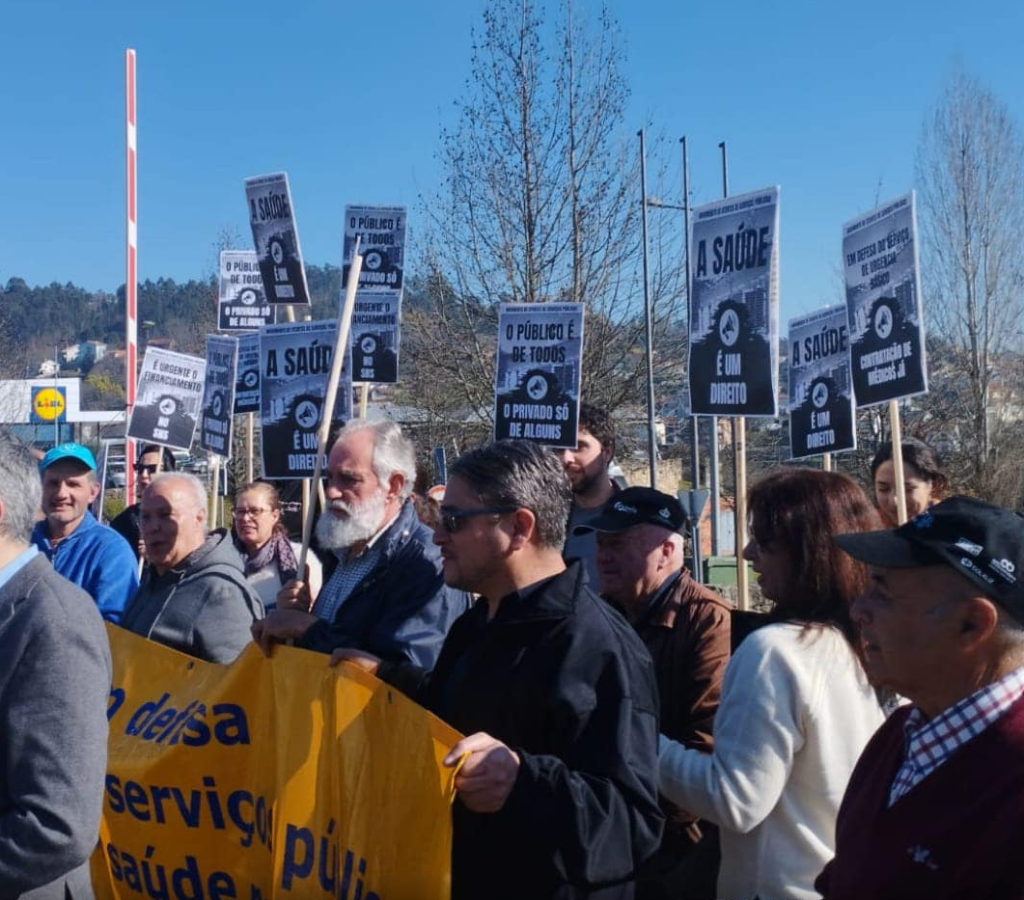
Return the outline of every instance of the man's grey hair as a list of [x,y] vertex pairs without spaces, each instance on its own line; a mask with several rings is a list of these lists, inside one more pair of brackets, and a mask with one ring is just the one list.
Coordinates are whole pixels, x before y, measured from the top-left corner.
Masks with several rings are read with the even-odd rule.
[[571,487],[559,457],[537,444],[521,440],[501,440],[471,451],[460,457],[450,468],[450,477],[458,477],[467,483],[487,507],[514,509],[525,508],[534,513],[538,542],[542,547],[561,550],[565,541],[567,523],[572,502]]
[[41,482],[35,461],[28,447],[5,429],[0,429],[0,501],[3,505],[3,514],[0,520],[0,536],[23,543],[29,541],[41,503]]
[[338,431],[335,437],[335,442],[361,431],[371,431],[374,437],[373,467],[375,474],[383,487],[387,485],[392,475],[397,472],[403,475],[404,481],[400,496],[402,500],[410,495],[414,487],[416,476],[416,463],[415,448],[411,440],[404,435],[399,425],[389,420],[371,421],[363,419],[356,419],[349,422]]
[[183,486],[192,494],[196,506],[205,512],[207,508],[208,498],[207,492],[201,481],[194,474],[182,472],[165,472],[156,476],[147,488],[147,492],[158,485],[174,482]]

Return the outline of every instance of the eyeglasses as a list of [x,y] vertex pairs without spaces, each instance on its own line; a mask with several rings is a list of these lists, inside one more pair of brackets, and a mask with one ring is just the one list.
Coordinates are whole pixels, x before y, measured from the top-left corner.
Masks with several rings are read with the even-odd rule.
[[235,519],[254,518],[258,518],[268,511],[266,508],[237,508],[233,510],[233,516]]
[[442,507],[439,516],[439,525],[442,530],[450,534],[458,532],[462,526],[464,520],[474,517],[485,515],[499,515],[514,512],[515,508],[506,507],[500,508],[462,509],[450,507]]
[[155,475],[158,471],[159,467],[157,464],[137,464],[133,467],[136,473],[141,474]]

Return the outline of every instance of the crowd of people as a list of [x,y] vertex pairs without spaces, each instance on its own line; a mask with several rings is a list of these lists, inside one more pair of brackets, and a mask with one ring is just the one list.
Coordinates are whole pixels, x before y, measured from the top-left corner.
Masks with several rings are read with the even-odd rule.
[[305,557],[283,528],[279,493],[269,482],[248,483],[235,494],[232,530],[208,528],[206,489],[157,445],[139,452],[139,499],[107,527],[89,512],[99,490],[91,451],[77,443],[54,446],[38,461],[15,439],[0,433],[0,746],[0,897],[91,897],[87,858],[96,843],[104,778],[110,653],[102,620],[210,663],[230,663],[253,641],[267,654],[284,641],[324,655],[324,665],[356,665],[396,687],[465,734],[443,761],[454,769],[452,898],[637,898],[641,900],[803,900],[807,898],[1024,898],[1024,873],[1013,852],[1024,833],[1017,792],[1024,756],[1024,517],[976,499],[948,497],[939,458],[926,443],[907,439],[900,447],[910,521],[899,523],[892,446],[883,446],[870,468],[874,500],[849,476],[806,468],[781,468],[754,484],[749,494],[750,540],[743,552],[771,606],[752,623],[684,567],[686,516],[677,499],[652,488],[622,486],[608,475],[616,440],[610,415],[583,404],[577,448],[555,451],[525,441],[500,441],[467,452],[452,464],[446,486],[415,502],[416,448],[394,423],[356,420],[341,429],[330,449],[314,550]]

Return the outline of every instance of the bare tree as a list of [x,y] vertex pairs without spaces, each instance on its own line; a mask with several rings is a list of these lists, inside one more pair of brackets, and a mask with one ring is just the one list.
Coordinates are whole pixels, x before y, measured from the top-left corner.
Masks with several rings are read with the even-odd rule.
[[[644,367],[638,158],[624,130],[624,111],[628,90],[619,69],[622,59],[617,26],[603,7],[591,18],[570,0],[563,1],[557,24],[547,27],[535,0],[493,0],[484,11],[482,32],[476,36],[465,96],[458,102],[458,124],[442,133],[439,153],[446,176],[440,192],[427,202],[428,221],[423,280],[428,309],[418,320],[406,320],[418,333],[404,345],[403,381],[417,404],[451,423],[475,421],[486,432],[492,411],[497,304],[503,302],[577,301],[586,305],[583,392],[586,399],[612,407],[641,397]],[[664,343],[668,320],[682,294],[678,248],[672,256],[664,247],[681,247],[680,227],[660,221],[653,230],[651,278],[660,351],[667,362],[681,354]]]
[[952,356],[950,369],[958,374],[945,388],[945,403],[960,411],[959,449],[969,473],[965,487],[990,497],[1004,479],[998,472],[1001,432],[1014,425],[1001,414],[999,393],[994,391],[1008,354],[1019,348],[1024,306],[1024,151],[1018,129],[1002,102],[975,79],[960,72],[953,77],[925,124],[916,160],[922,212],[924,291],[929,322]]

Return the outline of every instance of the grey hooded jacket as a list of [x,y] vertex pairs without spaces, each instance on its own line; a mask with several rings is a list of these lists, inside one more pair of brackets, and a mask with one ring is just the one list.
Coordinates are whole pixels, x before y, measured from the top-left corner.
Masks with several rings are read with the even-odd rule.
[[159,575],[149,566],[134,599],[126,610],[120,625],[128,630],[184,653],[210,662],[231,663],[251,641],[250,629],[253,622],[264,615],[262,603],[245,578],[242,560],[228,533],[219,530],[211,533],[202,546],[187,557],[179,567]]

